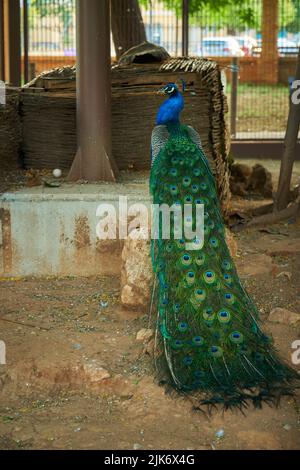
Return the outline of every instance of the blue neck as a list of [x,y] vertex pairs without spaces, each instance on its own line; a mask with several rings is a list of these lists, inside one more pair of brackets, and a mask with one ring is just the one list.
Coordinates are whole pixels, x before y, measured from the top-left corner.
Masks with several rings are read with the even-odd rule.
[[166,125],[170,123],[179,123],[179,116],[184,106],[184,101],[182,96],[178,90],[170,96],[160,107],[157,114],[156,125]]

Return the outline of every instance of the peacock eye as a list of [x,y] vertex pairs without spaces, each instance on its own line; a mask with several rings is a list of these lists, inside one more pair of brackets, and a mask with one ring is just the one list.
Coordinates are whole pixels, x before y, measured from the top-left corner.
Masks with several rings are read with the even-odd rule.
[[234,343],[239,344],[243,342],[243,334],[237,331],[235,331],[230,334],[230,340]]
[[230,293],[225,293],[224,298],[225,296],[225,301],[229,304],[233,304],[235,301],[234,295],[233,295]]
[[206,296],[206,294],[205,290],[201,289],[196,289],[195,292],[195,297],[197,301],[201,301],[205,300]]
[[188,366],[192,364],[193,360],[191,356],[187,356],[183,358],[183,361],[184,365]]
[[230,270],[232,266],[231,265],[230,261],[226,260],[224,260],[222,264],[222,268],[225,270]]
[[200,336],[195,336],[192,341],[194,345],[199,346],[200,346],[204,343],[204,339]]
[[203,312],[203,317],[206,323],[206,324],[211,325],[213,322],[216,316],[216,315],[211,307],[207,307]]
[[194,284],[195,280],[195,273],[193,271],[189,271],[186,275],[186,280],[189,285],[190,285]]
[[199,266],[203,265],[205,261],[205,255],[206,254],[202,253],[198,255],[195,261],[197,262],[195,263]]
[[182,257],[182,264],[186,266],[189,266],[192,262],[192,260],[189,254],[184,254]]
[[177,341],[176,339],[173,343],[173,347],[174,349],[178,349],[182,348],[184,344],[182,340],[177,339]]
[[229,311],[225,310],[222,310],[218,312],[217,316],[220,323],[229,323],[231,319],[231,315]]
[[183,332],[187,330],[188,328],[188,324],[184,322],[182,322],[178,324],[178,329]]
[[213,238],[210,239],[210,244],[213,246],[217,246],[218,242],[217,243],[217,239]]
[[210,352],[212,356],[217,357],[219,357],[223,355],[223,351],[221,347],[215,346],[211,346]]
[[212,271],[206,271],[203,275],[204,281],[208,284],[213,284],[215,281],[216,280],[216,276],[214,272]]

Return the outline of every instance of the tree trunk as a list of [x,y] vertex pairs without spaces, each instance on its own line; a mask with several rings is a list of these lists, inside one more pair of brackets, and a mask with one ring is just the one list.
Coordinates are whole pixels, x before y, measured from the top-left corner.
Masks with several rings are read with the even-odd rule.
[[[275,210],[281,210],[287,207],[290,199],[290,188],[293,166],[296,156],[296,150],[300,121],[300,104],[291,99],[284,145],[284,150],[281,164],[279,181],[275,204]],[[299,50],[295,80],[300,80],[300,47]],[[293,89],[292,94],[296,91]]]
[[126,51],[130,48],[146,41],[146,33],[139,5],[138,0],[111,0],[111,25],[114,44],[117,59]]

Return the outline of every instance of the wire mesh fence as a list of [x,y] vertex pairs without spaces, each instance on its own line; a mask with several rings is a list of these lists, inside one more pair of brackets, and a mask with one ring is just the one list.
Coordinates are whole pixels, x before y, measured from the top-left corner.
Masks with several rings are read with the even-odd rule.
[[76,60],[76,0],[21,0],[21,7],[23,15],[26,14],[28,26],[28,62],[29,78],[33,78],[38,74],[44,71],[58,66],[67,65],[73,65]]
[[[184,49],[189,55],[207,57],[217,61],[223,68],[224,88],[228,98],[231,115],[235,124],[233,131],[235,138],[250,139],[271,139],[283,137],[287,118],[289,103],[289,85],[293,77],[300,40],[300,0],[278,0],[276,22],[279,26],[277,32],[267,31],[262,45],[262,28],[268,28],[268,22],[274,19],[274,2],[270,2],[271,11],[263,11],[263,0],[239,0],[228,2],[226,6],[215,8],[216,2],[209,0],[189,0],[188,39],[187,44],[183,43],[184,14],[183,16],[183,0],[111,0],[112,10],[112,60],[119,57],[128,47],[133,38],[143,38],[163,47],[173,56],[181,56]],[[43,71],[65,65],[73,65],[76,61],[76,0],[20,0],[23,17],[23,44],[28,46],[27,75],[32,78]],[[234,101],[231,96],[235,89],[232,85],[232,63],[234,56],[238,62],[237,108],[235,116],[231,105]]]
[[[223,67],[225,79],[225,91],[228,97],[229,109],[228,125],[232,122],[231,116],[234,111],[231,105],[235,102],[232,98],[232,63],[235,56],[238,61],[237,109],[233,120],[235,124],[232,134],[236,139],[282,139],[285,131],[289,105],[289,86],[296,68],[296,59],[300,43],[300,0],[279,0],[276,22],[279,26],[277,37],[272,36],[272,30],[264,39],[264,55],[262,49],[262,30],[264,17],[266,24],[274,15],[274,11],[263,11],[263,0],[245,0],[241,2],[237,1],[220,8],[213,8],[213,2],[190,1],[188,54],[192,55],[213,58]],[[171,55],[182,54],[182,0],[151,0],[141,0],[144,22],[149,40],[165,47]],[[269,52],[275,47],[273,63]],[[273,10],[276,2],[270,3]],[[177,27],[175,36],[174,25]]]

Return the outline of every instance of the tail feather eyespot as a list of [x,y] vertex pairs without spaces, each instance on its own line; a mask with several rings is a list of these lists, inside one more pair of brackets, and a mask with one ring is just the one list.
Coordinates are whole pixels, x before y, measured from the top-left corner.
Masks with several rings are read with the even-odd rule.
[[203,275],[204,281],[208,284],[212,284],[214,283],[216,279],[216,275],[215,275],[214,271],[213,271],[207,270],[209,271],[205,271]]
[[218,319],[220,323],[224,324],[229,323],[231,319],[231,315],[229,311],[224,309],[218,312]]

